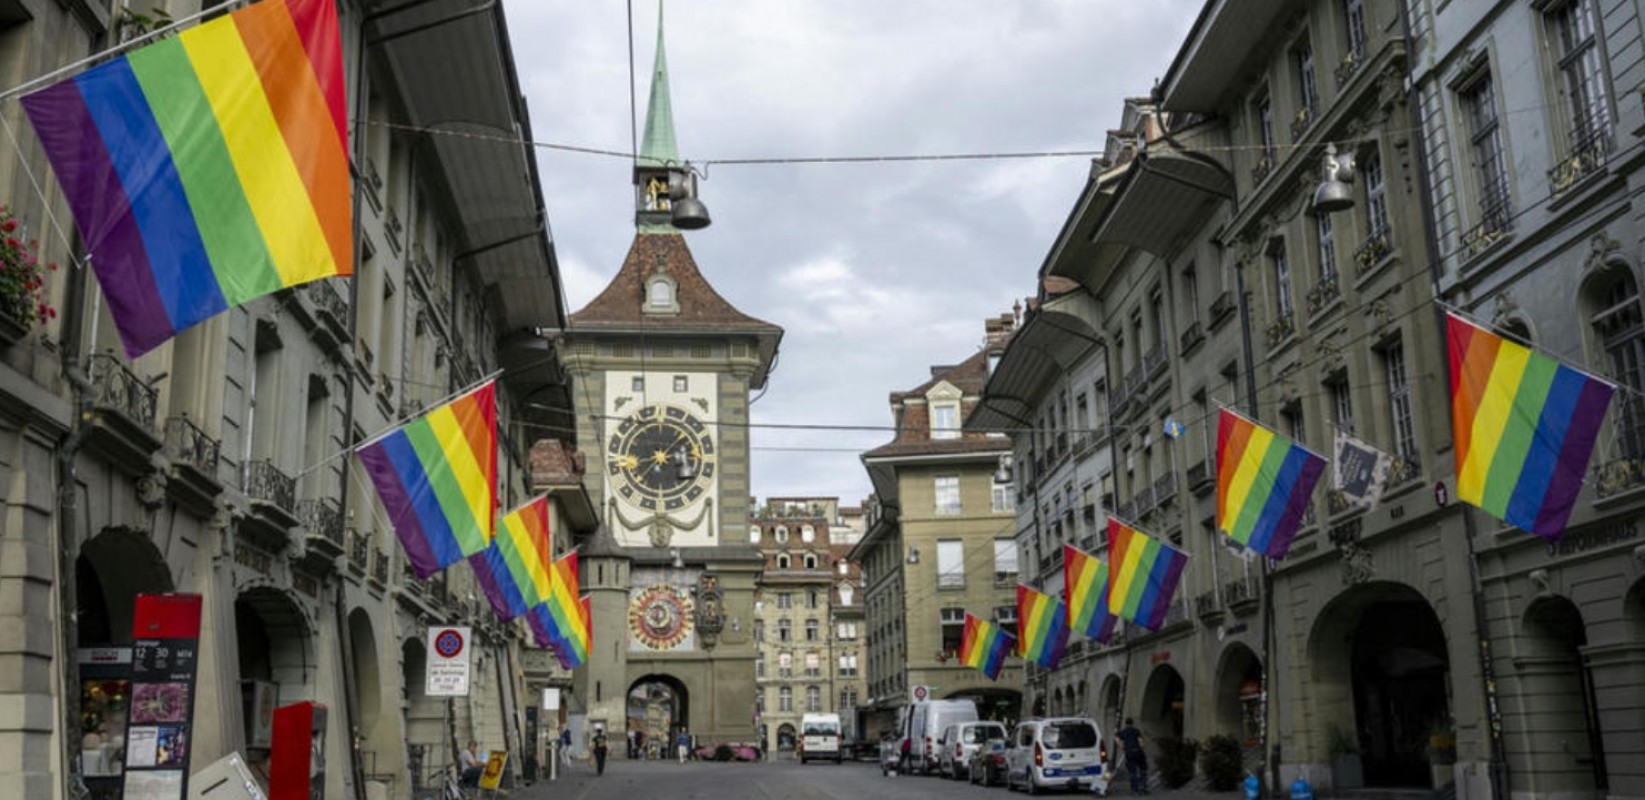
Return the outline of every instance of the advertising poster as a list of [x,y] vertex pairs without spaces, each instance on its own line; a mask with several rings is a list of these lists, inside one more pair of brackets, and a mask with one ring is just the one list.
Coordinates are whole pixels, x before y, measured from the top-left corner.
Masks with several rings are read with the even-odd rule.
[[130,680],[125,689],[127,696],[123,771],[125,800],[181,800],[185,797],[191,742],[191,729],[202,603],[199,595],[176,594],[152,595],[138,595],[134,614]]

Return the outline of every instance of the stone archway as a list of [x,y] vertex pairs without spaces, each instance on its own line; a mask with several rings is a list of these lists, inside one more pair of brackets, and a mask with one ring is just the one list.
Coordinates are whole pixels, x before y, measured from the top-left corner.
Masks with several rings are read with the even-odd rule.
[[1186,683],[1176,669],[1168,664],[1161,664],[1152,670],[1146,683],[1136,718],[1139,727],[1150,737],[1156,739],[1167,736],[1180,739],[1183,735],[1186,692]]
[[1520,645],[1515,661],[1520,697],[1535,698],[1535,712],[1530,758],[1540,774],[1546,774],[1554,782],[1546,789],[1563,793],[1587,794],[1607,790],[1606,764],[1593,673],[1582,654],[1588,642],[1585,623],[1581,612],[1570,599],[1560,596],[1544,596],[1533,601],[1524,615]]
[[776,747],[779,752],[792,752],[795,748],[797,736],[795,727],[790,723],[785,722],[778,727],[777,734]]
[[1248,645],[1235,641],[1223,650],[1217,668],[1213,694],[1216,733],[1232,736],[1247,747],[1260,745],[1262,703],[1262,665],[1259,657]]
[[[234,617],[240,682],[253,681],[272,697],[277,707],[313,698],[313,675],[315,670],[313,633],[308,620],[295,601],[283,591],[269,586],[260,586],[243,590],[234,601]],[[250,743],[265,735],[247,725],[247,762],[265,765],[270,751],[265,747],[253,747]]]
[[1123,717],[1122,696],[1122,678],[1117,675],[1109,675],[1101,683],[1098,718],[1103,730],[1111,733],[1118,730]]
[[368,613],[363,608],[356,608],[348,614],[348,632],[352,657],[352,666],[359,706],[359,716],[356,722],[362,735],[371,739],[380,717],[382,685],[373,624]]
[[454,746],[447,746],[444,703],[441,699],[428,697],[425,692],[427,661],[426,646],[420,638],[407,638],[401,648],[402,682],[402,698],[408,767],[413,787],[422,787],[425,778],[433,774],[439,765],[454,760]]
[[1331,601],[1315,620],[1308,649],[1313,675],[1313,717],[1328,722],[1312,733],[1322,752],[1332,740],[1345,739],[1358,749],[1366,787],[1401,788],[1432,788],[1433,774],[1430,762],[1430,740],[1452,730],[1449,701],[1450,677],[1445,633],[1428,600],[1410,586],[1391,582],[1371,582],[1351,588]]
[[133,528],[116,527],[105,529],[84,544],[76,561],[77,616],[79,646],[130,644],[135,597],[139,594],[173,592],[174,582],[163,556],[146,532]]
[[656,753],[665,758],[671,751],[671,742],[678,729],[683,727],[690,731],[689,696],[685,683],[668,674],[650,674],[636,679],[628,688],[626,717],[628,730],[636,732],[640,738],[637,744],[649,755],[655,746]]
[[993,687],[985,687],[957,691],[947,695],[945,699],[970,699],[977,705],[979,718],[985,720],[1003,721],[1017,718],[1021,711],[1022,693],[1017,690]]

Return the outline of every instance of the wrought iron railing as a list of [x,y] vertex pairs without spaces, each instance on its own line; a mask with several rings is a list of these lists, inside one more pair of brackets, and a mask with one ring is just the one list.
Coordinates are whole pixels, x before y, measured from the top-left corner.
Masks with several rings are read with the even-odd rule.
[[1480,222],[1465,232],[1461,238],[1466,257],[1471,258],[1483,253],[1491,248],[1508,235],[1512,219],[1512,215],[1505,190],[1501,190],[1500,197],[1489,198],[1482,208]]
[[1295,325],[1292,313],[1283,313],[1276,316],[1271,322],[1266,330],[1267,341],[1270,346],[1276,345],[1292,335],[1295,331]]
[[373,548],[371,552],[371,561],[370,576],[379,586],[386,585],[388,572],[388,555],[381,550]]
[[1153,490],[1154,499],[1157,504],[1162,504],[1175,497],[1178,488],[1176,475],[1174,471],[1168,471],[1154,481]]
[[1390,465],[1387,480],[1387,486],[1391,487],[1400,485],[1417,478],[1420,474],[1420,461],[1414,453],[1406,455],[1396,455]]
[[1181,352],[1186,353],[1202,342],[1205,339],[1201,324],[1198,320],[1195,320],[1180,334],[1180,348]]
[[343,516],[336,500],[329,498],[303,500],[299,506],[299,517],[311,535],[327,540],[340,549],[345,548]]
[[1356,250],[1353,256],[1356,267],[1356,274],[1362,276],[1368,273],[1380,263],[1391,252],[1392,246],[1390,232],[1385,226],[1371,232]]
[[168,457],[174,461],[188,464],[205,475],[215,477],[220,455],[220,442],[207,434],[185,416],[172,416],[167,418],[165,426],[165,447]]
[[305,290],[309,298],[321,312],[328,314],[340,325],[346,325],[347,319],[347,302],[330,280],[316,280],[305,284]]
[[1210,467],[1208,461],[1202,460],[1188,467],[1186,474],[1186,482],[1190,490],[1195,490],[1212,482],[1213,477],[1210,472]]
[[1645,459],[1625,456],[1609,460],[1592,468],[1596,496],[1601,499],[1610,497],[1645,485]]
[[1353,78],[1353,77],[1363,65],[1367,56],[1360,50],[1350,50],[1334,71],[1335,83],[1339,89]]
[[1324,309],[1340,296],[1340,291],[1336,274],[1332,274],[1321,277],[1317,283],[1311,288],[1306,297],[1309,314],[1313,315]]
[[1195,600],[1196,614],[1201,618],[1214,616],[1223,611],[1214,591],[1207,591],[1196,596]]
[[1551,193],[1555,197],[1575,185],[1585,177],[1600,171],[1604,168],[1614,147],[1614,134],[1609,125],[1596,126],[1593,130],[1579,130],[1572,133],[1572,146],[1568,154],[1547,172]]
[[90,357],[88,367],[93,385],[93,402],[96,407],[116,411],[146,430],[154,431],[157,412],[157,392],[122,363],[120,359],[110,354],[97,354]]
[[1224,582],[1224,599],[1229,606],[1233,606],[1256,601],[1260,596],[1260,583],[1256,577],[1243,577]]
[[1304,134],[1314,121],[1316,111],[1312,104],[1301,106],[1290,124],[1290,130],[1292,141],[1300,141]]
[[1225,290],[1213,300],[1208,309],[1211,327],[1215,329],[1220,321],[1231,315],[1237,310],[1235,298],[1233,292]]
[[368,571],[369,565],[370,542],[367,536],[357,530],[351,529],[347,531],[348,545],[347,551],[349,568],[357,575],[363,575]]
[[1140,517],[1152,512],[1157,505],[1157,500],[1153,486],[1144,486],[1137,492],[1132,501],[1136,514]]
[[1261,184],[1273,170],[1275,163],[1275,153],[1271,150],[1259,157],[1251,172],[1253,185]]
[[1152,380],[1164,371],[1169,359],[1165,344],[1163,341],[1156,343],[1144,356],[1142,360],[1142,370],[1145,376],[1144,381]]
[[289,513],[295,513],[296,507],[295,495],[296,483],[295,479],[285,474],[269,460],[260,460],[247,463],[244,491],[253,499],[268,502]]

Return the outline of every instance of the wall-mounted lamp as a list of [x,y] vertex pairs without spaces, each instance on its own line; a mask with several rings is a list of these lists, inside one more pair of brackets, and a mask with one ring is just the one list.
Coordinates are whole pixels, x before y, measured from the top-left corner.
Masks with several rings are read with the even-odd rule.
[[993,481],[998,484],[1007,484],[1013,482],[1014,478],[1014,456],[1010,453],[1004,453],[999,456],[997,467],[993,477]]
[[672,559],[672,564],[673,568],[678,569],[683,568],[684,564],[679,548],[671,548],[669,552]]
[[1351,154],[1338,155],[1334,144],[1327,144],[1322,167],[1322,180],[1313,197],[1311,208],[1315,214],[1330,213],[1351,209],[1354,203],[1351,185],[1353,181],[1355,166],[1354,160]]
[[672,457],[679,479],[683,481],[688,481],[696,478],[696,466],[693,462],[687,449],[683,446],[674,451]]
[[707,208],[698,197],[697,175],[688,162],[683,168],[674,168],[669,170],[669,193],[671,220],[674,227],[684,230],[695,230],[707,227],[711,222]]
[[919,551],[917,547],[910,547],[907,555],[906,562],[911,565],[918,564],[919,562]]

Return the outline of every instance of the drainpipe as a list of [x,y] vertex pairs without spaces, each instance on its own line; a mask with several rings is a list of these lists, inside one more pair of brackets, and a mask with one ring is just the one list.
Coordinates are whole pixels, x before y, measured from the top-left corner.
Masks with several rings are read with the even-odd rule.
[[[1492,797],[1496,800],[1506,800],[1511,790],[1509,766],[1505,758],[1502,718],[1497,695],[1491,641],[1487,628],[1487,618],[1476,539],[1479,535],[1472,508],[1459,502],[1457,509],[1463,523],[1470,577],[1471,603],[1479,663],[1482,697],[1486,712],[1488,738],[1490,746],[1489,775]],[[1422,205],[1426,253],[1429,264],[1433,298],[1440,299],[1443,276],[1442,254],[1439,247],[1432,197],[1432,176],[1428,168],[1428,152],[1421,111],[1412,97],[1407,102],[1415,149],[1420,201]],[[1400,11],[1407,62],[1407,87],[1412,95],[1415,91],[1411,62],[1416,54],[1409,7],[1402,3]],[[1436,302],[1434,311],[1439,332],[1446,330],[1445,310]],[[1447,386],[1451,385],[1450,360],[1442,361]]]
[[78,453],[88,433],[93,406],[94,387],[79,364],[83,345],[81,329],[84,315],[88,262],[68,271],[69,282],[63,307],[61,366],[73,394],[73,417],[70,428],[57,448],[58,530],[57,566],[59,593],[59,646],[65,666],[59,670],[63,712],[60,753],[64,764],[62,789],[64,797],[82,797],[86,792],[80,770],[80,705],[78,660],[78,600],[76,567],[79,550],[77,479],[75,465]]

